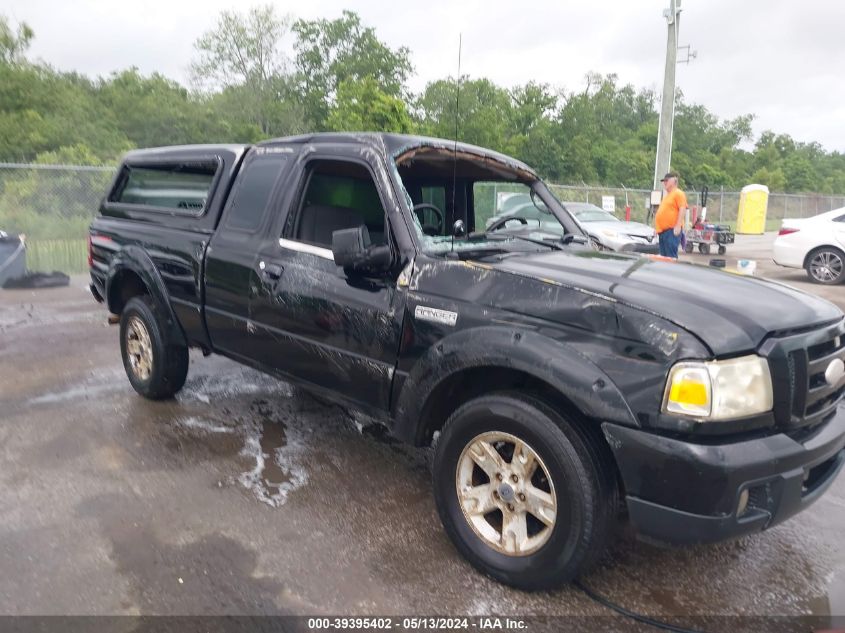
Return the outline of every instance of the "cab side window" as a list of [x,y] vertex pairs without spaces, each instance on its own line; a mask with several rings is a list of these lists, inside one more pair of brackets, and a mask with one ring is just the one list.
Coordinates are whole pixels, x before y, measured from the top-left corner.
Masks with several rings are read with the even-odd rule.
[[372,245],[387,244],[385,225],[385,212],[374,181],[368,169],[361,164],[350,162],[321,160],[311,163],[306,180],[306,185],[295,217],[290,220],[285,235],[291,239],[326,248],[331,248],[333,231],[353,228],[363,225],[367,227]]

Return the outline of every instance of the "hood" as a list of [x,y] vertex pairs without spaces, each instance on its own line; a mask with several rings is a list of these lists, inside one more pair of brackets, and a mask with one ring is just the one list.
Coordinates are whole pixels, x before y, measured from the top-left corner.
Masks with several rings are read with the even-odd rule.
[[625,235],[632,235],[647,238],[654,235],[654,229],[644,224],[633,222],[607,221],[606,222],[599,221],[595,222],[582,222],[581,225],[587,233],[598,233],[603,230],[610,230]]
[[494,269],[591,292],[655,314],[682,327],[700,338],[716,356],[728,355],[756,349],[767,334],[827,323],[840,319],[843,315],[839,308],[824,300],[780,284],[704,266],[647,257],[584,250],[580,251],[554,251],[504,259],[493,265]]

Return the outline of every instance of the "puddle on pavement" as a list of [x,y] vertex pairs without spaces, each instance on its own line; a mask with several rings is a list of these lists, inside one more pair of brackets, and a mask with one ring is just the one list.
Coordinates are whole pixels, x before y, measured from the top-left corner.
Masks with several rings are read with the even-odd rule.
[[246,422],[244,444],[240,454],[254,464],[252,469],[239,475],[238,481],[261,501],[273,507],[278,507],[284,504],[289,493],[303,486],[307,481],[307,474],[303,465],[303,455],[306,449],[299,431],[282,420],[282,415],[268,400],[260,399],[252,402],[250,406],[250,419]]
[[[274,507],[282,506],[290,493],[304,485],[307,480],[303,457],[306,451],[304,440],[307,431],[299,428],[298,411],[292,410],[288,400],[275,398],[246,399],[241,387],[222,387],[226,392],[226,406],[221,406],[216,397],[206,399],[193,393],[172,403],[166,412],[159,412],[160,417],[153,426],[160,425],[167,429],[166,442],[170,449],[192,461],[199,457],[216,459],[231,458],[234,463],[230,466],[218,461],[225,468],[236,467],[236,474],[225,475],[220,484],[226,483],[240,485],[260,501]],[[240,397],[232,397],[231,392],[240,389]]]
[[263,429],[260,441],[261,452],[266,456],[263,470],[262,470],[260,483],[270,495],[278,495],[283,485],[291,481],[290,473],[283,470],[275,458],[277,451],[287,444],[283,424],[265,423]]

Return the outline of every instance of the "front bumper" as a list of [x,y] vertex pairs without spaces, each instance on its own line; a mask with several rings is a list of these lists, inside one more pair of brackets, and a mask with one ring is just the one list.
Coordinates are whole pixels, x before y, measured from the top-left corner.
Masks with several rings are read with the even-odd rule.
[[[801,443],[783,434],[725,444],[697,444],[609,423],[601,425],[614,454],[625,485],[630,520],[641,535],[669,543],[682,544],[713,542],[764,530],[796,514],[818,499],[831,484],[845,463],[845,413],[839,409],[836,415]],[[741,513],[737,512],[742,493],[748,490],[747,509]]]
[[650,254],[659,254],[659,245],[655,237],[655,241],[651,243],[639,243],[629,242],[624,244],[619,250],[623,252],[632,252]]

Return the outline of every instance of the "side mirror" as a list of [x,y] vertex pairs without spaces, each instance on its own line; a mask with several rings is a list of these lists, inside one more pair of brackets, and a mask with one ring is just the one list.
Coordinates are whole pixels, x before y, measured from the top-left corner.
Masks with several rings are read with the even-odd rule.
[[343,268],[347,273],[374,274],[383,272],[388,269],[391,263],[391,252],[388,246],[375,246],[371,245],[368,229],[364,224],[354,228],[337,230],[332,233],[332,252],[335,263]]
[[453,225],[453,236],[459,238],[466,236],[466,227],[464,221],[458,218]]

